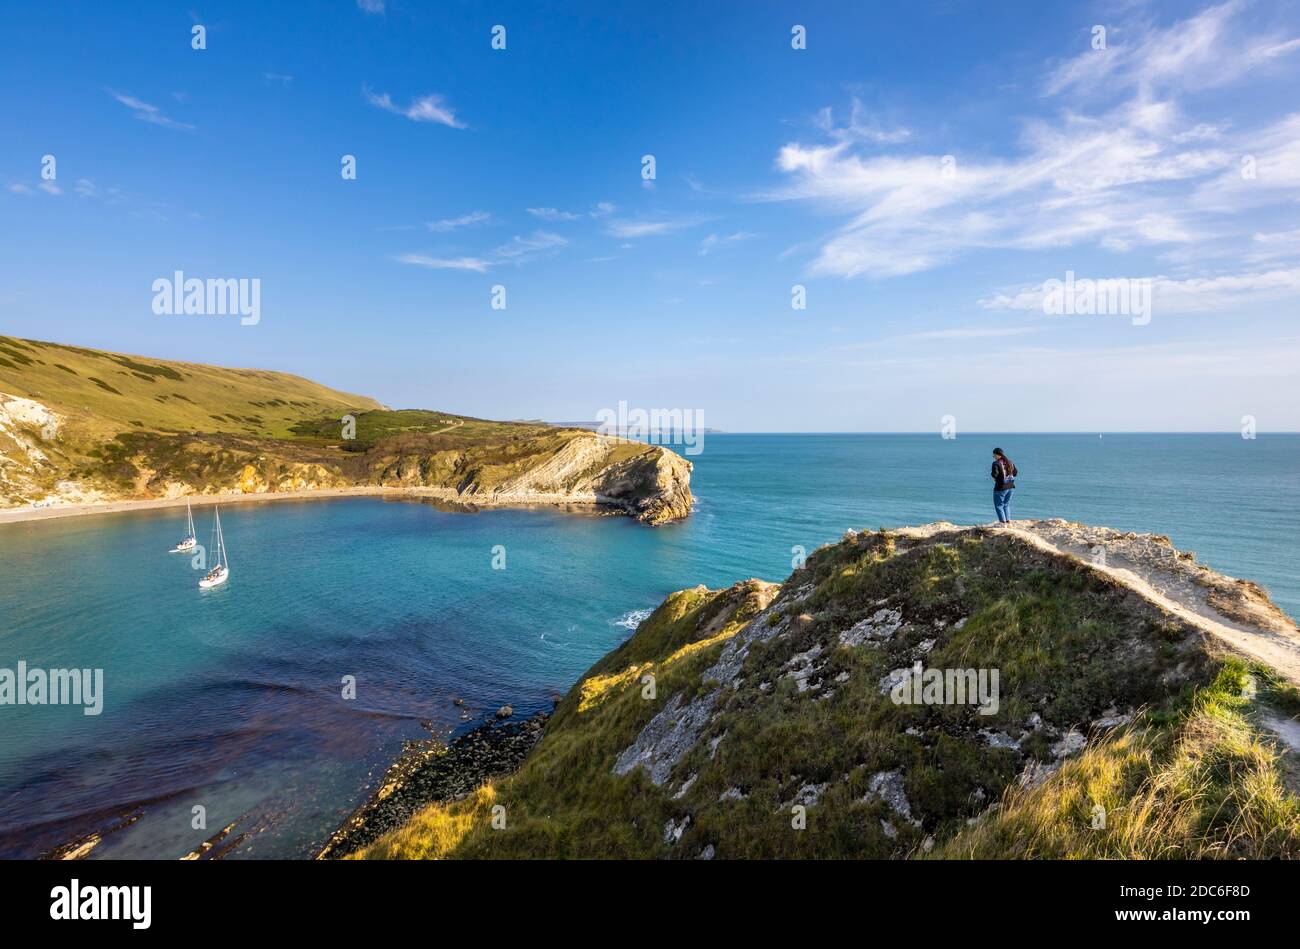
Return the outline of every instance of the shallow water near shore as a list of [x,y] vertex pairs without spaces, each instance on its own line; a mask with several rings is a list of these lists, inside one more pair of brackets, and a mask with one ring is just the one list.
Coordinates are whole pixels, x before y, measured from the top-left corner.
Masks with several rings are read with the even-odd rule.
[[[700,583],[718,587],[749,577],[784,580],[798,545],[809,551],[846,531],[944,520],[976,524],[992,520],[989,450],[996,442],[1014,458],[1022,473],[1011,511],[1015,517],[1062,517],[1129,530],[1161,532],[1217,570],[1258,581],[1293,616],[1300,614],[1300,542],[1293,513],[1300,493],[1300,435],[1158,435],[898,436],[709,434],[692,478],[699,508],[685,523],[650,530],[628,519],[530,509],[453,513],[426,503],[371,498],[222,505],[232,576],[224,587],[201,593],[188,556],[166,554],[184,528],[183,512],[167,510],[0,525],[0,666],[103,668],[104,713],[88,717],[77,707],[0,707],[0,857],[36,856],[80,836],[126,823],[91,849],[90,857],[181,857],[230,824],[231,857],[309,857],[364,797],[407,739],[463,732],[509,702],[518,718],[545,709],[670,591]],[[194,508],[200,543],[208,539],[212,510],[201,502]],[[344,676],[356,676],[356,699],[342,699]],[[204,808],[207,829],[193,828],[195,806]],[[505,569],[493,569],[494,547],[505,550]],[[464,721],[452,697],[462,697],[473,716]]]

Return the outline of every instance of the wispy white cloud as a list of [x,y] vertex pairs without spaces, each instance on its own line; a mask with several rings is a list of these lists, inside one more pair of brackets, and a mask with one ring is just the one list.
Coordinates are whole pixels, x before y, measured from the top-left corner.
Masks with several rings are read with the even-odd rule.
[[444,269],[470,271],[482,273],[487,271],[491,265],[489,261],[479,258],[465,256],[453,258],[439,258],[413,253],[407,253],[396,257],[399,262],[431,269]]
[[[1032,250],[1088,245],[1122,252],[1145,247],[1161,252],[1226,254],[1245,264],[1254,230],[1242,209],[1290,204],[1300,199],[1300,114],[1278,117],[1250,130],[1185,117],[1174,93],[1209,82],[1203,73],[1218,71],[1215,82],[1237,79],[1245,70],[1290,59],[1294,43],[1289,37],[1252,35],[1235,0],[1161,31],[1140,32],[1107,50],[1091,50],[1054,70],[1047,83],[1049,94],[1069,97],[1057,117],[1024,123],[1016,156],[1004,158],[883,153],[879,127],[860,116],[837,128],[826,113],[817,123],[830,142],[790,142],[777,153],[777,168],[787,176],[785,186],[765,198],[811,202],[850,219],[822,240],[809,268],[814,275],[885,277],[924,271],[980,248]],[[1121,90],[1121,99],[1098,108],[1084,74],[1096,81],[1099,69],[1107,76],[1105,87]],[[1251,156],[1255,174],[1242,174],[1243,156]],[[1222,60],[1236,64],[1230,69],[1213,65]]]
[[494,253],[498,261],[519,264],[543,256],[547,256],[568,244],[568,240],[560,235],[539,230],[527,236],[514,236],[511,241],[496,248]]
[[1237,17],[1250,5],[1242,0],[1229,0],[1164,29],[1152,28],[1109,31],[1105,50],[1090,48],[1055,68],[1044,85],[1046,94],[1055,95],[1068,90],[1091,95],[1105,95],[1132,89],[1150,94],[1187,91],[1229,84],[1249,71],[1300,51],[1300,38],[1274,34],[1250,34],[1238,28]]
[[577,213],[564,211],[550,207],[542,207],[538,208],[530,208],[526,209],[528,213],[540,219],[548,221],[572,221],[581,219],[583,215]]
[[896,337],[892,339],[921,341],[932,340],[965,340],[987,338],[1003,338],[1029,334],[1037,331],[1036,327],[985,327],[983,328],[958,328],[912,333]]
[[265,82],[269,84],[277,84],[283,86],[288,86],[293,82],[294,76],[272,72],[263,72],[262,76]]
[[588,218],[597,219],[606,217],[617,210],[616,206],[609,202],[598,202],[589,212],[572,212],[549,207],[526,208],[528,213],[542,220],[556,222],[576,221]]
[[427,229],[436,233],[445,233],[461,228],[486,223],[491,220],[491,215],[485,211],[477,210],[454,218],[444,219],[425,223]]
[[368,14],[382,14],[385,10],[385,4],[384,0],[355,0],[359,9]]
[[1265,232],[1253,234],[1253,240],[1262,244],[1271,245],[1285,244],[1290,245],[1300,245],[1300,229],[1281,232]]
[[21,182],[10,183],[6,189],[11,193],[20,195],[33,196],[39,191],[54,196],[59,196],[63,194],[62,188],[55,181],[41,180],[34,187]]
[[823,131],[832,139],[843,142],[865,142],[877,144],[897,144],[908,140],[913,133],[906,127],[884,128],[872,117],[868,115],[861,102],[856,97],[852,100],[847,124],[837,125],[831,107],[822,108],[813,118],[813,125]]
[[136,118],[146,122],[177,130],[189,131],[195,129],[195,125],[173,120],[159,110],[156,106],[130,95],[117,92],[111,89],[104,89],[107,93],[120,103],[130,109]]
[[663,216],[663,217],[644,219],[627,219],[612,221],[608,224],[607,232],[616,238],[629,239],[670,234],[693,227],[705,222],[707,218],[696,216],[681,216],[673,217]]
[[[1153,312],[1159,314],[1180,314],[1223,311],[1235,308],[1253,307],[1270,302],[1300,298],[1300,268],[1285,268],[1265,271],[1184,278],[1157,276],[1129,279],[1147,279],[1151,281]],[[1042,283],[999,293],[978,301],[981,307],[992,310],[1015,310],[1043,313],[1043,299],[1050,289]],[[1089,275],[1096,279],[1106,279],[1099,276]]]
[[454,111],[445,104],[444,97],[438,94],[428,94],[412,100],[410,104],[404,107],[396,105],[388,93],[376,94],[363,85],[363,95],[370,104],[381,109],[417,122],[431,122],[462,130],[466,125],[456,118]]
[[753,238],[755,235],[743,231],[739,231],[728,235],[721,236],[715,233],[709,234],[701,243],[698,252],[700,256],[705,256],[715,250]]
[[548,232],[539,230],[527,235],[517,235],[485,256],[438,257],[417,253],[406,253],[395,258],[400,262],[429,269],[441,269],[486,272],[492,267],[509,264],[518,266],[533,260],[551,256],[569,243],[565,237]]

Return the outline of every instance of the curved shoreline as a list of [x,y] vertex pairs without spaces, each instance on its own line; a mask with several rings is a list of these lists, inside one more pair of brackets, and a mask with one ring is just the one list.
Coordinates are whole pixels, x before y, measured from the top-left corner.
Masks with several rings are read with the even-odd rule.
[[179,507],[189,503],[200,505],[302,500],[327,500],[350,497],[381,497],[395,499],[430,500],[441,502],[467,512],[491,508],[527,508],[566,509],[579,513],[606,514],[632,514],[619,502],[557,494],[513,495],[507,496],[463,495],[450,488],[371,486],[354,486],[304,491],[182,495],[178,497],[105,501],[40,508],[16,508],[0,509],[0,525],[79,516],[102,515]]

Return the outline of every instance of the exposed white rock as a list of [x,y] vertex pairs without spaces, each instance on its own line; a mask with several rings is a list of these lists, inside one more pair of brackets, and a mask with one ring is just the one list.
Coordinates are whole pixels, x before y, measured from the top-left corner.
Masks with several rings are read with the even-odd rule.
[[811,665],[814,660],[821,655],[822,649],[821,644],[815,644],[807,650],[801,653],[795,653],[791,658],[786,661],[785,666],[806,666]]
[[668,844],[673,844],[678,841],[691,822],[691,815],[686,815],[679,823],[670,818],[665,824],[664,833],[664,842]]
[[1131,712],[1121,713],[1114,706],[1104,711],[1101,717],[1092,722],[1093,728],[1110,728],[1127,724],[1132,721],[1133,715]]
[[726,736],[726,732],[710,740],[709,747],[709,756],[711,760],[716,756],[716,752],[719,745]]
[[980,731],[980,735],[986,740],[991,747],[1018,750],[1020,746],[1020,740],[1012,737],[1004,732],[993,732],[986,729]]
[[1051,750],[1053,755],[1059,759],[1075,753],[1082,749],[1086,743],[1086,737],[1077,730],[1072,728],[1063,735],[1061,739],[1052,745]]
[[878,683],[880,694],[885,695],[890,694],[896,686],[907,680],[911,674],[911,670],[906,668],[892,670],[880,679]]
[[685,780],[677,792],[673,795],[673,799],[680,799],[684,797],[698,777],[698,773],[693,773]]
[[920,821],[913,818],[908,800],[905,793],[903,777],[901,771],[896,769],[888,772],[878,772],[869,779],[867,793],[860,801],[864,803],[876,798],[883,800],[897,815],[915,826],[920,827]]
[[849,629],[842,631],[839,635],[839,644],[852,648],[867,642],[884,642],[891,638],[902,625],[902,616],[899,610],[882,608],[870,617],[863,619]]
[[808,783],[801,786],[796,793],[792,801],[783,806],[788,807],[796,804],[808,807],[815,806],[829,784],[825,783],[816,784]]
[[1047,763],[1031,759],[1027,764],[1017,779],[1020,786],[1030,789],[1038,787],[1053,773],[1060,767],[1059,762]]
[[46,441],[53,441],[57,435],[61,424],[61,417],[43,404],[34,400],[0,393],[0,434],[14,435],[21,429],[33,429],[38,431],[41,438]]

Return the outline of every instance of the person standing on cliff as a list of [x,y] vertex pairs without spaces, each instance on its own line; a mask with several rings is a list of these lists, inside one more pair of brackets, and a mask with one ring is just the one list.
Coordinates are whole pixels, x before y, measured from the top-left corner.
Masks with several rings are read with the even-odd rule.
[[1001,448],[993,448],[994,459],[991,470],[991,476],[994,481],[994,506],[999,524],[1009,524],[1011,519],[1009,513],[1011,497],[1015,486],[1015,481],[1018,471],[1013,462],[1006,456]]

